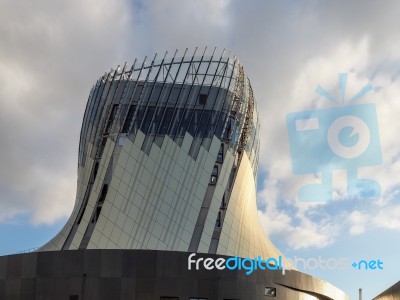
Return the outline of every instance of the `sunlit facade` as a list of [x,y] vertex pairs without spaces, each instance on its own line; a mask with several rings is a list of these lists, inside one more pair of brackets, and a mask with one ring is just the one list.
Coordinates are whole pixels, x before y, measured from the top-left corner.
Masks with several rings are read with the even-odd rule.
[[400,299],[400,281],[399,281],[387,289],[377,296],[372,299],[374,300],[396,300]]

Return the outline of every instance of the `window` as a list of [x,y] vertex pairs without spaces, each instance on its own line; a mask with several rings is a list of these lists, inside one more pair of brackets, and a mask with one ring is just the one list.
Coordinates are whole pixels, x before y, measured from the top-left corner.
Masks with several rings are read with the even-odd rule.
[[96,157],[99,158],[101,158],[105,146],[107,141],[107,137],[103,137],[101,143],[100,147],[97,151]]
[[94,168],[92,176],[92,178],[91,182],[94,182],[97,174],[98,172],[99,162],[96,162]]
[[135,112],[136,111],[136,107],[135,105],[131,105],[128,111],[122,131],[124,133],[126,133],[128,131],[132,120]]
[[167,108],[165,112],[164,118],[160,126],[159,130],[159,134],[163,135],[168,133],[167,132],[168,128],[174,113],[174,108]]
[[111,111],[106,127],[105,133],[108,134],[110,132],[111,126],[112,125],[114,120],[117,113],[118,108],[118,104],[114,104]]
[[217,181],[218,175],[218,166],[214,166],[213,170],[211,175],[210,184],[214,184],[215,185]]
[[219,211],[217,216],[216,225],[215,226],[219,228],[220,226],[221,228],[221,212]]
[[151,122],[155,111],[155,107],[148,107],[146,114],[144,118],[143,125],[142,123],[141,129],[143,133],[147,134],[149,129],[152,122]]
[[160,297],[160,300],[179,300],[179,297],[173,297],[164,296]]
[[229,116],[226,127],[223,138],[228,139],[232,138],[231,137],[232,132],[234,128],[235,122],[235,117],[231,116]]
[[223,146],[225,145],[221,144],[217,157],[217,162],[222,163],[223,161],[223,154],[224,148]]
[[100,203],[104,202],[108,189],[108,184],[104,184],[102,188],[99,200],[99,204]]
[[107,142],[107,137],[103,137],[101,143],[101,149],[103,150]]
[[198,101],[200,105],[205,105],[207,100],[207,95],[205,94],[199,94]]
[[84,214],[86,208],[86,204],[85,204],[82,211],[81,210],[80,216],[77,222],[77,224],[80,224]]
[[227,208],[226,207],[225,197],[225,193],[222,198],[221,204],[220,208],[223,209]]
[[102,205],[96,207],[96,212],[91,221],[91,223],[96,223],[98,220],[101,212],[102,206]]
[[276,288],[270,287],[265,287],[265,291],[264,295],[267,296],[272,297],[276,297]]

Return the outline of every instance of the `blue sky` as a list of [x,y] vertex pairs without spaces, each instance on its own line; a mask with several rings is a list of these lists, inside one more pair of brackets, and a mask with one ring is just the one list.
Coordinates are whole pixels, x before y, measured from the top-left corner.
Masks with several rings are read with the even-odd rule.
[[[400,214],[399,192],[400,148],[398,116],[400,112],[400,40],[398,12],[400,4],[396,1],[386,1],[384,6],[378,1],[268,1],[210,0],[196,1],[160,0],[138,1],[117,0],[59,1],[42,0],[34,2],[0,0],[0,154],[0,237],[0,256],[41,245],[50,239],[64,224],[72,209],[75,197],[77,156],[80,126],[90,88],[100,75],[119,64],[159,52],[190,49],[207,46],[229,49],[238,56],[250,79],[260,112],[261,139],[258,199],[260,220],[265,231],[286,256],[347,258],[351,260],[380,259],[384,262],[384,270],[317,270],[308,272],[332,283],[356,299],[358,288],[363,287],[365,299],[371,298],[398,281]],[[374,89],[360,99],[360,103],[375,103],[383,161],[380,165],[359,169],[359,176],[376,180],[382,188],[381,198],[346,199],[344,173],[335,173],[334,200],[327,203],[309,203],[298,201],[298,190],[303,185],[321,180],[318,174],[293,175],[286,124],[286,114],[312,109],[328,109],[336,106],[313,92],[319,84],[335,96],[339,96],[338,73],[348,73],[347,94],[350,98],[369,81]]]

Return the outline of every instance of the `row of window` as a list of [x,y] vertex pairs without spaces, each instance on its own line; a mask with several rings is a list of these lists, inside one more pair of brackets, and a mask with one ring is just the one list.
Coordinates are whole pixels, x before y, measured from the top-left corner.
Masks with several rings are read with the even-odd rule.
[[[222,142],[219,150],[217,156],[216,162],[221,164],[223,163],[224,155],[224,145]],[[218,177],[218,165],[215,165],[213,169],[210,181],[210,184],[216,184]],[[220,228],[222,225],[222,214],[220,210],[218,213],[216,222],[215,227]],[[221,204],[221,209],[224,209],[226,204],[225,201],[225,195],[223,195],[223,198]]]
[[[214,165],[211,176],[210,180],[210,184],[215,185],[217,181],[218,177],[218,165]],[[224,148],[224,144],[221,144],[219,151],[217,155],[217,159],[216,162],[221,163],[223,162]]]
[[[111,92],[107,92],[107,99],[103,99],[102,95],[105,85],[109,85],[108,81],[107,83],[97,84],[90,96],[81,133],[80,150],[80,162],[82,163],[84,152],[83,148],[86,148],[87,142],[92,142],[95,136],[99,134],[98,129],[103,126],[101,120],[106,118],[103,131],[103,134],[108,135],[112,129],[113,124],[117,119],[122,132],[135,132],[139,129],[146,134],[155,135],[153,134],[176,136],[183,136],[187,130],[192,136],[207,138],[211,137],[215,134],[220,139],[230,105],[231,99],[227,94],[227,91],[214,86],[206,93],[200,92],[199,86],[182,86],[185,90],[189,90],[190,94],[197,93],[197,95],[187,95],[178,102],[181,93],[171,96],[171,93],[160,93],[160,101],[152,102],[148,97],[153,96],[149,90],[153,91],[152,85],[148,84],[147,92],[142,93],[142,89],[137,89],[130,105],[117,93]],[[114,90],[127,86],[127,82],[122,82],[120,86],[116,87],[117,83],[113,84]],[[196,103],[190,103],[189,96],[197,99]],[[118,102],[106,100],[109,98],[117,98]],[[164,91],[164,84],[157,88]],[[127,94],[134,92],[129,87]],[[146,101],[138,102],[139,98],[143,98]],[[139,87],[144,88],[139,82]],[[133,82],[130,86],[136,86]],[[111,102],[108,106],[105,102]],[[88,128],[92,128],[89,133]]]

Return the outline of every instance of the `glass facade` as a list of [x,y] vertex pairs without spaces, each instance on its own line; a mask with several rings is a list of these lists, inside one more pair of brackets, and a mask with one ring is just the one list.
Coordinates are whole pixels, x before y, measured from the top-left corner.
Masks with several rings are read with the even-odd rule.
[[[85,166],[85,156],[100,157],[104,146],[103,138],[110,137],[115,140],[122,135],[133,141],[139,129],[145,136],[142,148],[148,154],[152,144],[161,145],[166,134],[181,146],[185,134],[189,133],[193,138],[189,153],[195,160],[201,146],[208,150],[214,136],[221,140],[227,141],[227,145],[232,149],[243,148],[248,154],[256,171],[259,142],[258,138],[259,126],[251,86],[237,58],[225,54],[215,55],[215,51],[210,55],[197,56],[196,52],[189,56],[185,50],[184,56],[179,58],[175,55],[171,58],[157,59],[157,54],[149,65],[146,59],[140,64],[136,62],[129,68],[125,65],[109,72],[100,78],[91,90],[83,122],[79,148],[79,164]],[[88,144],[93,144],[92,152],[88,154]]]

